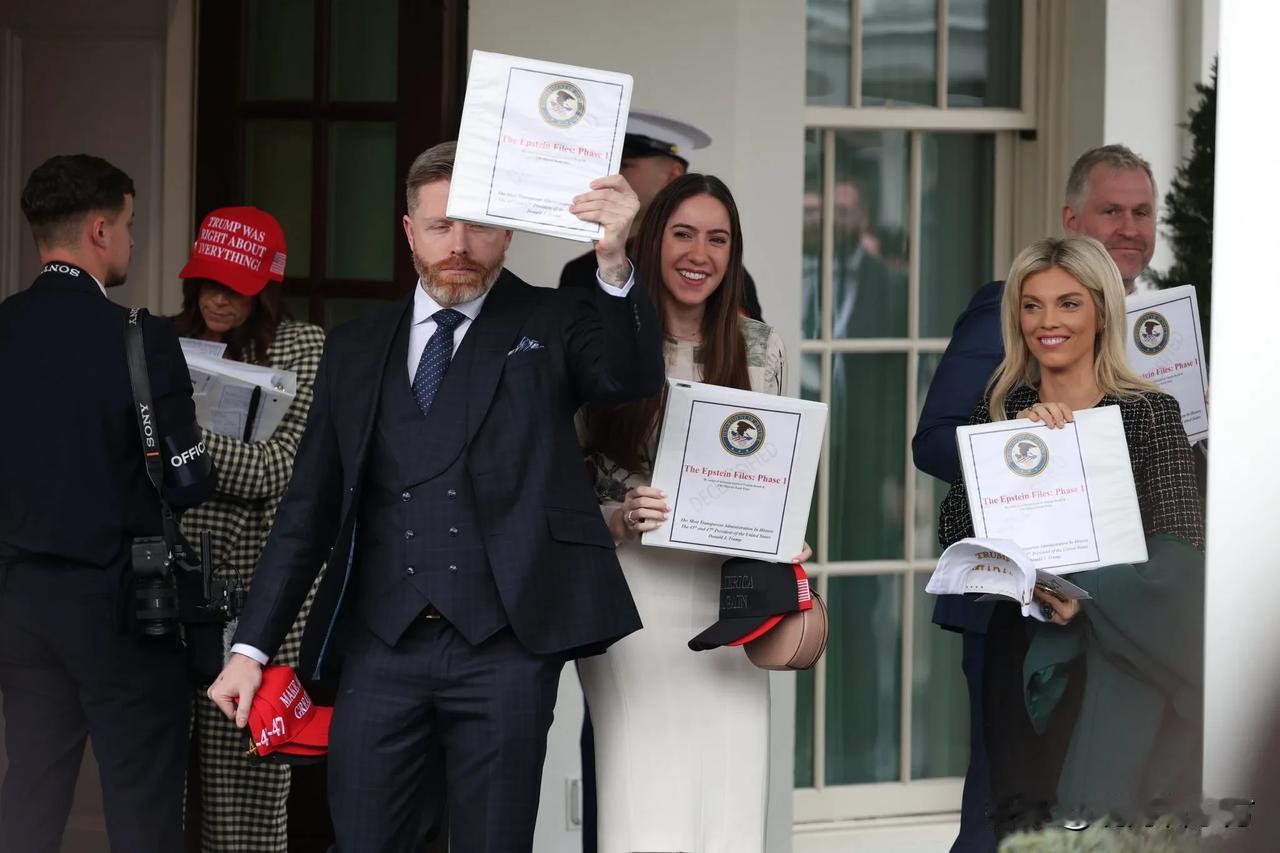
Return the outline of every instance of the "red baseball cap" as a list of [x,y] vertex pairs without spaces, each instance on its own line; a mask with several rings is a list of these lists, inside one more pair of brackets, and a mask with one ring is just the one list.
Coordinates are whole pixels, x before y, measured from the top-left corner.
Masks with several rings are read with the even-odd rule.
[[283,231],[278,221],[270,214],[251,206],[219,208],[208,214],[202,222],[189,260],[179,274],[180,279],[203,278],[220,283],[246,296],[253,296],[260,292],[269,281],[283,281],[286,261],[286,245]]
[[290,764],[305,764],[320,761],[327,754],[329,731],[333,709],[315,705],[290,666],[266,666],[263,671],[262,682],[252,702],[245,732],[249,755],[267,761]]

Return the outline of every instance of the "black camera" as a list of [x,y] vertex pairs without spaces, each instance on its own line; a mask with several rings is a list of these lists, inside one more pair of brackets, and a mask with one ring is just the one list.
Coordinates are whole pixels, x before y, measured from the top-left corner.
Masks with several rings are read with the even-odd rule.
[[162,537],[134,538],[132,545],[132,598],[134,619],[143,636],[161,638],[177,633],[179,609],[177,584],[168,549]]
[[248,592],[238,580],[214,579],[211,541],[209,531],[201,531],[199,551],[185,542],[177,543],[171,553],[163,537],[136,538],[131,545],[133,619],[145,637],[164,638],[177,635],[180,624],[222,623],[236,618]]

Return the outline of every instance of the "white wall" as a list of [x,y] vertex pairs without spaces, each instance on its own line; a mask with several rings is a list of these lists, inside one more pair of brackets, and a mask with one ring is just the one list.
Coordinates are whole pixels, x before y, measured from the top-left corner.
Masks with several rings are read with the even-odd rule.
[[[717,174],[731,187],[742,214],[746,263],[758,285],[765,319],[781,332],[794,364],[798,357],[799,331],[804,82],[804,4],[798,0],[700,0],[695,4],[682,0],[599,0],[589,3],[562,0],[516,3],[505,0],[470,0],[469,49],[480,49],[627,72],[635,77],[633,108],[665,113],[695,123],[711,134],[713,145],[691,156],[692,169]],[[577,776],[577,730],[581,698],[566,673],[545,771],[537,853],[579,849],[580,835],[565,833],[564,779]],[[794,707],[794,678],[780,676],[775,683],[768,851],[790,850]],[[512,270],[533,283],[554,286],[564,262],[589,248],[583,244],[517,233],[507,263]],[[791,370],[792,394],[799,372]]]
[[[1217,114],[1213,309],[1210,428],[1213,439],[1209,484],[1206,629],[1206,693],[1205,793],[1214,797],[1239,796],[1257,798],[1253,828],[1231,834],[1271,840],[1271,846],[1250,842],[1248,850],[1275,850],[1280,831],[1280,814],[1275,807],[1275,754],[1261,750],[1277,730],[1276,686],[1280,684],[1280,624],[1273,605],[1280,590],[1280,527],[1275,523],[1280,494],[1274,449],[1280,441],[1280,399],[1274,392],[1280,357],[1266,330],[1266,318],[1280,316],[1280,281],[1274,266],[1259,262],[1259,253],[1274,243],[1271,205],[1280,192],[1280,164],[1273,147],[1280,130],[1271,84],[1280,72],[1274,36],[1280,28],[1280,6],[1273,3],[1229,2],[1221,6],[1221,58]],[[1260,769],[1272,784],[1265,790],[1254,790]]]
[[[1163,215],[1163,198],[1188,147],[1188,134],[1181,126],[1196,98],[1194,83],[1208,80],[1208,69],[1216,52],[1218,0],[1072,0],[1066,12],[1068,96],[1066,137],[1068,162],[1092,146],[1115,143],[1127,145],[1151,163]],[[1164,271],[1172,264],[1172,252],[1162,236],[1158,240],[1151,267]],[[1051,203],[1060,206],[1060,197]]]
[[[1185,120],[1182,25],[1184,3],[1167,0],[1112,0],[1107,5],[1103,136],[1105,143],[1123,143],[1144,156],[1151,164],[1161,203],[1181,158],[1183,132],[1176,127]],[[1166,240],[1158,240],[1151,265],[1163,271],[1172,263],[1172,254]]]
[[0,185],[6,203],[0,206],[0,298],[28,286],[38,271],[38,256],[16,200],[33,168],[54,154],[89,153],[104,157],[130,174],[137,190],[134,252],[128,283],[110,294],[118,303],[173,310],[177,303],[177,256],[184,255],[191,239],[191,175],[194,0],[139,0],[102,4],[87,0],[64,0],[55,4],[33,0],[19,0],[0,9]]

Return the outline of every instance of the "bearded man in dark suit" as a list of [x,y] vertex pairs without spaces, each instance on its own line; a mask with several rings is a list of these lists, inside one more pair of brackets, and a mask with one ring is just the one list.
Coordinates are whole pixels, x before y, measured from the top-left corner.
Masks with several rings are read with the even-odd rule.
[[[572,418],[583,402],[614,403],[659,393],[665,377],[656,312],[635,283],[624,244],[639,201],[620,175],[598,179],[570,208],[581,219],[602,224],[596,288],[585,292],[533,288],[502,268],[512,232],[446,218],[455,147],[447,142],[421,154],[408,172],[405,232],[420,278],[411,297],[333,331],[326,344],[306,433],[236,634],[233,654],[209,695],[242,726],[266,664],[303,603],[322,564],[327,563],[303,640],[303,676],[325,678],[342,661],[330,738],[329,793],[338,846],[343,853],[418,849],[435,812],[446,804],[454,853],[502,853],[531,850],[545,744],[564,660],[598,651],[641,626],[582,462]],[[446,803],[437,803],[441,759]]]

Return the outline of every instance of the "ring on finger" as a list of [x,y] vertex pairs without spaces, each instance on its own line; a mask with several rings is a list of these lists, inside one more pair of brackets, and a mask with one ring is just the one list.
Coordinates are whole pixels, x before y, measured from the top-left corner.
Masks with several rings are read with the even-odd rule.
[[635,510],[633,509],[627,512],[624,516],[624,521],[629,525],[627,526],[635,527],[637,523],[634,517]]

